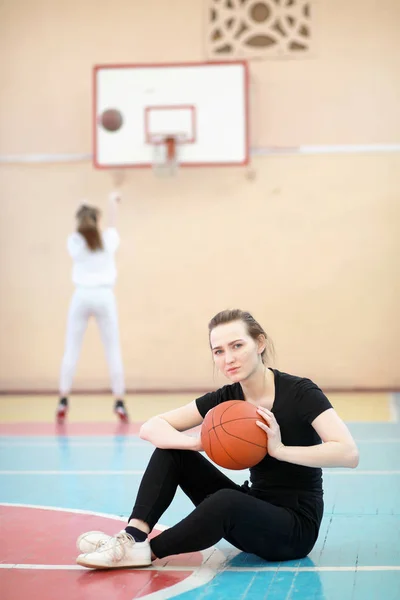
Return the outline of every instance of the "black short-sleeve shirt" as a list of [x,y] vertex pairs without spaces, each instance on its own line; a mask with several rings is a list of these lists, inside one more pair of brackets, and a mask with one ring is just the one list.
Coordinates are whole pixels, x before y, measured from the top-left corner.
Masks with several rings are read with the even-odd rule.
[[[321,440],[311,424],[315,418],[332,406],[328,399],[319,387],[309,379],[298,377],[273,369],[275,381],[275,397],[272,410],[279,425],[283,444],[290,446],[309,446],[320,444]],[[250,469],[251,489],[267,492],[278,491],[282,492],[291,490],[297,493],[309,493],[322,497],[322,472],[320,468],[305,467],[286,462],[280,461],[267,455],[260,463]],[[245,400],[243,391],[240,383],[234,383],[207,394],[197,399],[196,404],[200,413],[204,418],[208,411],[220,403],[232,400]]]

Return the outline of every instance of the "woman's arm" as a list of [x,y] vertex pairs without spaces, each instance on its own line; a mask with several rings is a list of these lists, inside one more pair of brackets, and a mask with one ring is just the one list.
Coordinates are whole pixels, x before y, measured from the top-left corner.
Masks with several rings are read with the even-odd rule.
[[203,418],[198,411],[195,400],[187,405],[152,418],[142,425],[140,432],[140,437],[150,442],[159,448],[167,448],[193,450],[202,451],[201,441],[199,437],[193,437],[181,432],[202,424]]
[[354,468],[358,466],[359,460],[359,454],[355,442],[346,425],[332,408],[325,411],[315,418],[311,424],[324,443],[313,446],[286,446],[282,443],[279,426],[273,414],[265,408],[257,410],[265,422],[258,422],[259,426],[266,431],[268,438],[268,453],[278,460],[309,467],[345,467]]
[[119,192],[114,191],[109,194],[108,213],[107,226],[111,228],[115,228],[117,221],[117,205],[121,199]]

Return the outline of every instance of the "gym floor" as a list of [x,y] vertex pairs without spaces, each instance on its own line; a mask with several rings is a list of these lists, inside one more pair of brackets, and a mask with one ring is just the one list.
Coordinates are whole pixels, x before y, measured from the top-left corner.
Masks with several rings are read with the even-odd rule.
[[[55,398],[48,396],[0,396],[0,586],[3,600],[21,600],[30,597],[46,600],[56,597],[60,600],[130,600],[134,598],[200,600],[245,600],[400,600],[400,471],[398,461],[400,446],[400,396],[393,394],[333,394],[328,395],[335,408],[348,424],[360,448],[360,465],[356,470],[330,469],[324,470],[325,514],[317,544],[308,557],[299,561],[269,564],[253,555],[241,553],[224,541],[207,551],[162,559],[146,569],[99,572],[89,571],[76,565],[75,539],[84,531],[99,529],[113,534],[123,528],[135,497],[141,477],[152,451],[151,445],[138,438],[140,423],[153,415],[186,403],[194,397],[188,394],[127,396],[127,405],[132,419],[129,425],[118,424],[112,412],[112,400],[105,396],[73,396],[67,423],[61,427],[54,423]],[[175,523],[192,510],[189,500],[179,491],[158,527],[158,531]],[[234,481],[243,482],[248,476],[247,471],[227,472]]]

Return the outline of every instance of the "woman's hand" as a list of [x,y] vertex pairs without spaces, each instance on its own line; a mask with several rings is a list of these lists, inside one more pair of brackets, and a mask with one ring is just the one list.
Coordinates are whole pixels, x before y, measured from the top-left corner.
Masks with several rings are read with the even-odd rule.
[[111,203],[119,203],[121,200],[121,196],[120,192],[116,191],[112,191],[109,195],[109,199]]
[[281,438],[280,428],[272,412],[263,407],[259,407],[257,411],[264,421],[256,421],[257,425],[264,431],[265,431],[268,437],[268,454],[272,457],[280,461],[280,454],[284,447]]
[[119,204],[121,200],[120,192],[116,191],[112,191],[109,195],[108,214],[108,227],[115,228],[117,221],[117,204]]

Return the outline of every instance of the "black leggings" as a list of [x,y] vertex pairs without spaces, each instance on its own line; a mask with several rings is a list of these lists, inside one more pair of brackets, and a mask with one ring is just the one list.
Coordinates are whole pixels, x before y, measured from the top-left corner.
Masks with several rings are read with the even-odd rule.
[[184,450],[156,449],[144,474],[130,519],[140,519],[147,523],[151,530],[171,503],[179,485],[196,507],[188,516],[174,526],[166,530],[151,540],[151,549],[158,558],[176,554],[199,551],[210,547],[223,538],[242,551],[255,554],[264,559],[272,561],[297,559],[306,556],[314,545],[318,534],[318,525],[298,511],[278,506],[252,495],[252,491],[234,483],[198,452]]

